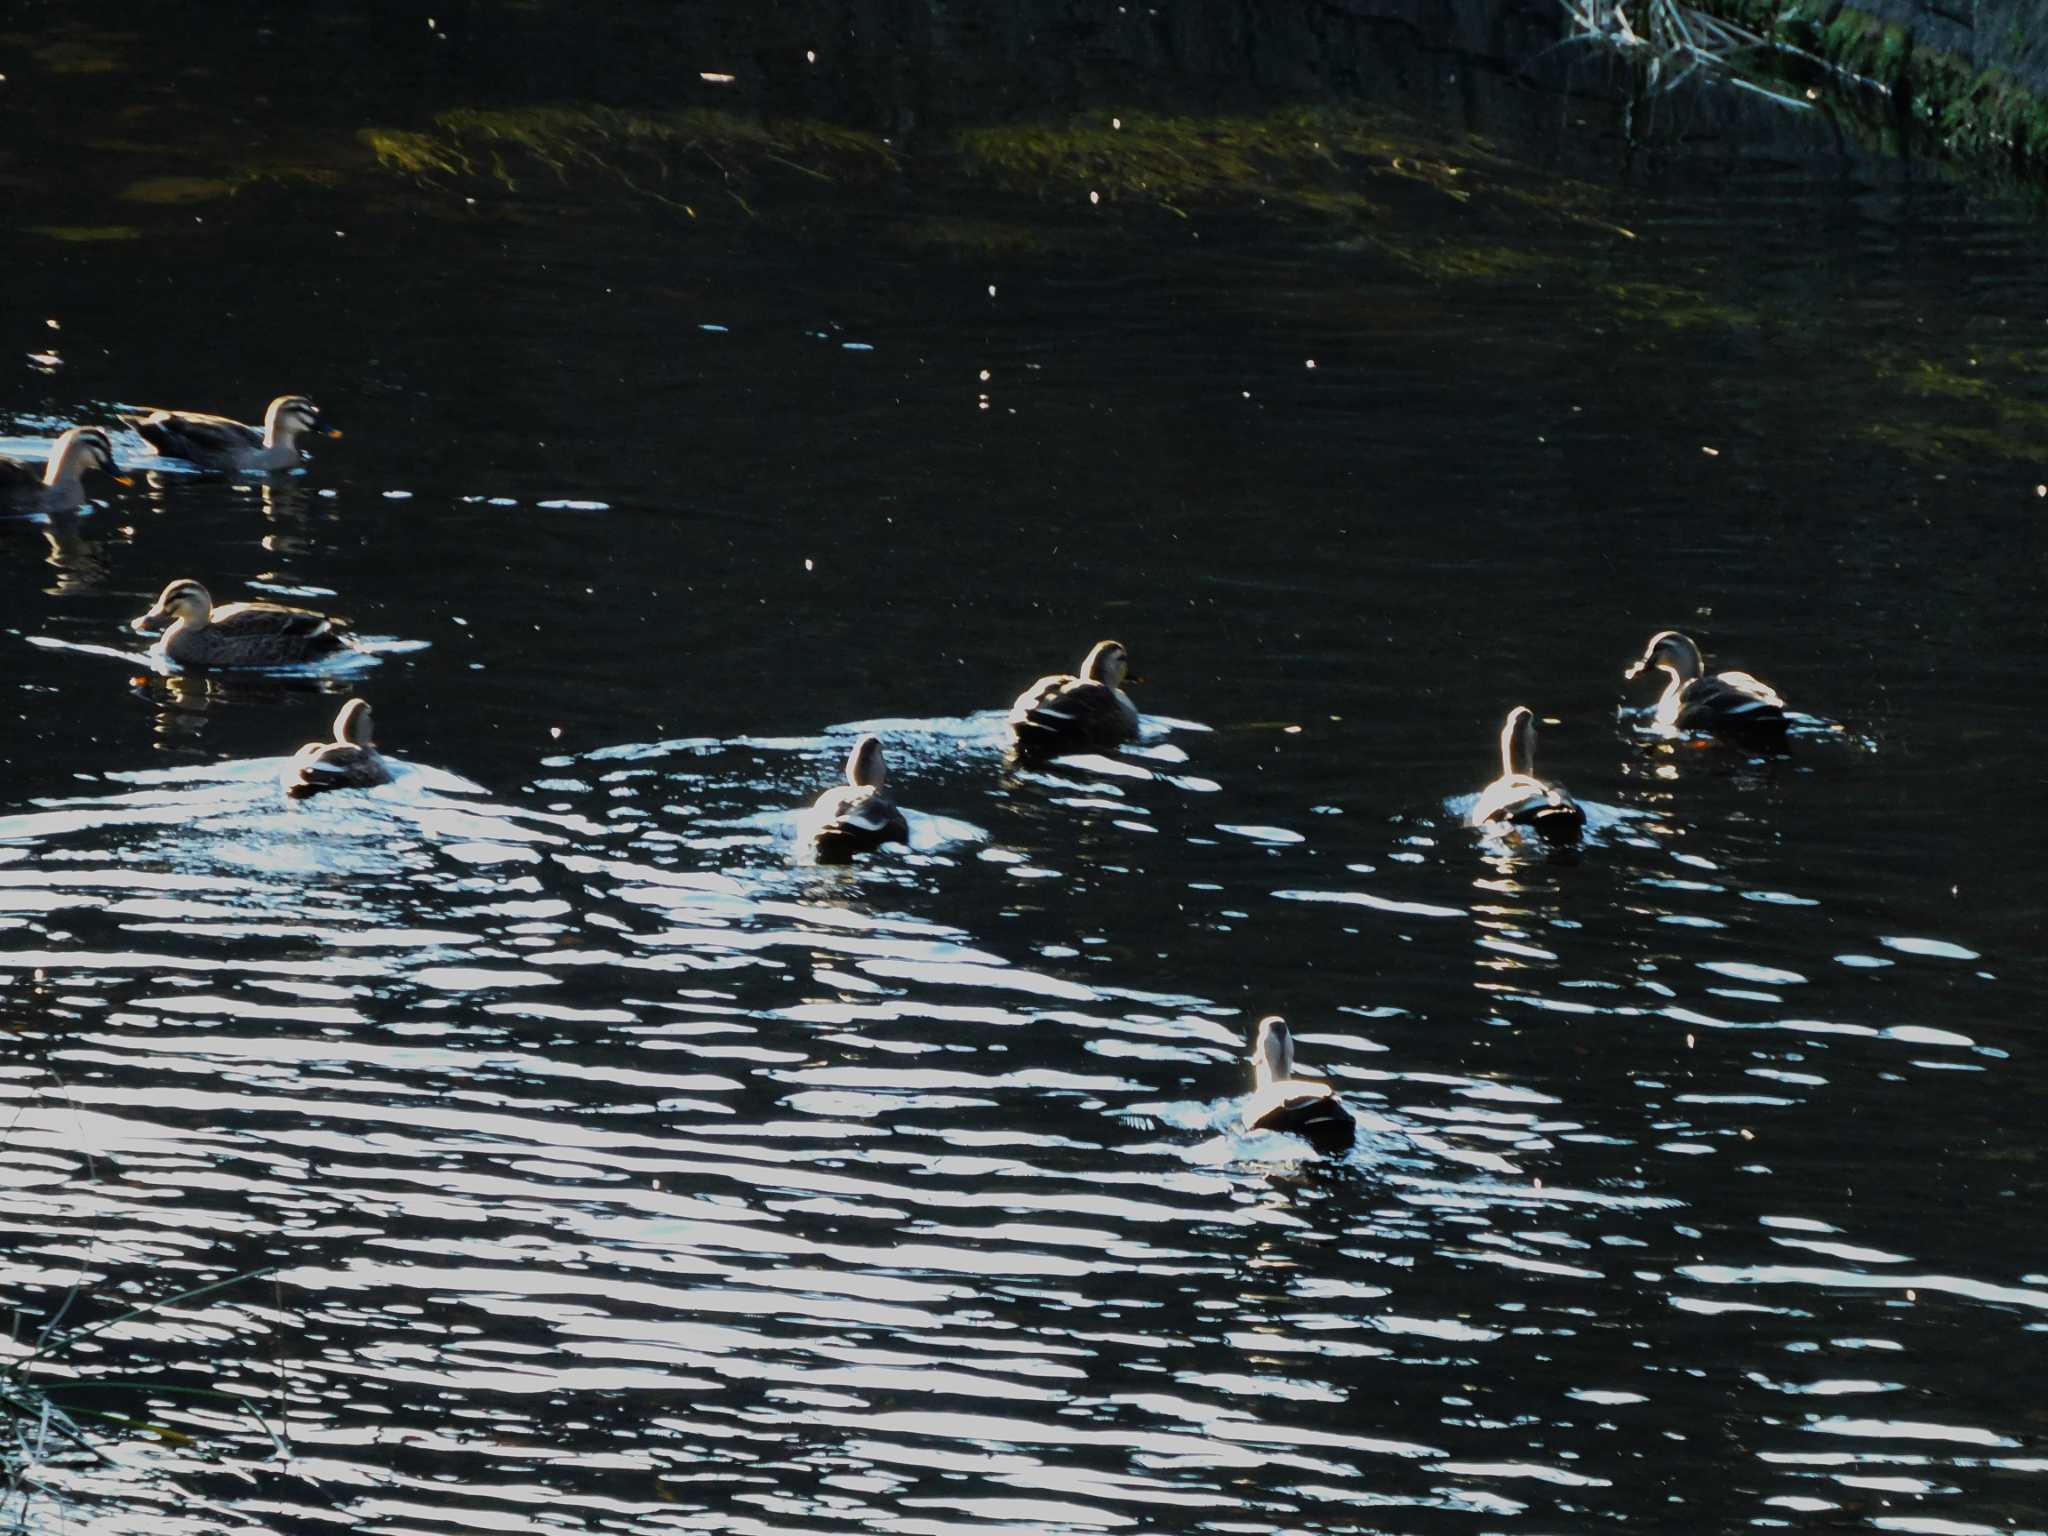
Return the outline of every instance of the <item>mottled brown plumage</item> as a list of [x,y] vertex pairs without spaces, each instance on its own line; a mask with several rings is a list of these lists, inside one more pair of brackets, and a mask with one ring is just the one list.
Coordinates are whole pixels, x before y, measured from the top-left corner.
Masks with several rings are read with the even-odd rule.
[[1324,1154],[1338,1154],[1350,1149],[1355,1139],[1356,1124],[1338,1096],[1326,1083],[1294,1077],[1292,1036],[1283,1018],[1270,1016],[1260,1021],[1251,1055],[1256,1084],[1241,1114],[1241,1124],[1246,1131],[1279,1131],[1302,1136]]
[[1078,675],[1059,674],[1041,678],[1015,700],[1007,721],[1017,752],[1028,755],[1050,755],[1094,747],[1113,746],[1138,736],[1139,712],[1121,689],[1128,671],[1128,653],[1118,641],[1104,640],[1092,648]]
[[0,456],[0,509],[17,513],[64,511],[78,508],[87,501],[81,478],[87,473],[105,473],[124,486],[132,482],[116,468],[111,442],[103,428],[74,426],[54,441],[48,461],[40,466],[7,456]]
[[851,749],[846,764],[846,785],[828,789],[817,798],[809,814],[812,824],[807,838],[817,859],[827,862],[842,861],[859,852],[873,851],[890,842],[908,843],[908,821],[887,793],[887,767],[879,737],[865,734]]
[[391,783],[390,770],[373,745],[371,706],[359,699],[351,699],[337,714],[332,741],[308,743],[300,748],[283,770],[283,785],[288,796],[297,800],[333,790],[373,787]]
[[315,434],[337,439],[341,432],[324,426],[318,407],[302,395],[284,395],[272,400],[261,428],[225,417],[194,412],[158,409],[144,415],[123,417],[157,453],[208,468],[252,472],[294,468],[303,461],[300,438]]
[[165,656],[182,666],[222,668],[257,668],[296,664],[342,649],[345,641],[330,618],[317,612],[264,602],[237,603],[215,608],[207,589],[196,581],[183,579],[168,584],[151,610],[130,623],[138,633],[162,633],[161,648]]
[[1656,708],[1656,724],[1671,732],[1713,735],[1746,747],[1782,745],[1788,728],[1783,699],[1771,687],[1745,672],[1706,673],[1698,645],[1680,632],[1665,630],[1651,637],[1643,656],[1626,671],[1624,679],[1632,679],[1653,666],[1666,672],[1670,680]]
[[1474,825],[1523,828],[1553,842],[1574,842],[1584,829],[1584,812],[1566,792],[1534,775],[1533,758],[1536,722],[1532,710],[1518,705],[1508,715],[1500,736],[1502,774],[1482,792],[1470,815]]

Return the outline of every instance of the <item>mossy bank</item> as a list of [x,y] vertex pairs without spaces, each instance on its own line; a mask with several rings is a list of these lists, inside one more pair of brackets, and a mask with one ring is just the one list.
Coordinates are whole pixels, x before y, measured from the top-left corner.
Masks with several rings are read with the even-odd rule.
[[1854,6],[1826,0],[1701,0],[1701,7],[1812,53],[1885,90],[1904,113],[1952,150],[1975,156],[2008,156],[2039,165],[2048,161],[2048,0],[1974,0],[1970,6],[1940,6],[1929,0],[1859,0]]

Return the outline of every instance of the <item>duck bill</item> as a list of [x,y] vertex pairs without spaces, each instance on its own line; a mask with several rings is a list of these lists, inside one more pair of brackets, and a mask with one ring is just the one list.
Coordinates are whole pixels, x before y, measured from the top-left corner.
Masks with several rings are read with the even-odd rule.
[[153,610],[132,620],[130,627],[135,632],[143,634],[152,634],[160,632],[167,627],[170,616],[162,610]]
[[331,440],[340,440],[344,435],[341,429],[337,428],[327,427],[321,429],[321,435]]
[[1640,659],[1627,668],[1624,674],[1624,680],[1632,680],[1639,676],[1645,669],[1647,665],[1647,659]]

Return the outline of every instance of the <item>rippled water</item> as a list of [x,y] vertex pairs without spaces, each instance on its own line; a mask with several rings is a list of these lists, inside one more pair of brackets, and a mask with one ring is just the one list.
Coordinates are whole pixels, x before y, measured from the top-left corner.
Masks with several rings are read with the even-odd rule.
[[[874,192],[802,174],[735,182],[748,214],[646,171],[413,178],[379,166],[351,135],[492,95],[592,93],[547,7],[396,37],[341,9],[318,43],[258,32],[250,49],[49,31],[1,58],[4,171],[34,208],[2,234],[17,297],[0,452],[141,401],[243,411],[302,388],[347,430],[302,474],[262,486],[160,470],[77,519],[0,524],[7,729],[0,737],[0,1293],[32,1372],[95,1448],[45,1439],[27,1526],[117,1532],[1344,1530],[2047,1530],[2039,861],[2042,280],[2035,214],[1948,171],[1895,164],[1766,110],[1678,95],[1632,147],[1581,54],[1518,70],[1520,35],[1425,37],[1354,14],[1299,69],[1192,32],[1155,51],[1102,24],[825,45],[817,113],[912,144],[964,121],[1239,111],[1339,90],[1387,106],[1417,145],[1276,209],[1201,190],[1099,201],[981,181],[953,162]],[[125,623],[178,575],[345,613],[372,645],[345,667],[218,680],[151,663]],[[1774,683],[1813,720],[1773,762],[1654,739],[1623,668],[1667,624]],[[1007,700],[1109,633],[1131,645],[1149,729],[1128,749],[1024,769],[1003,755]],[[1575,858],[1484,840],[1462,823],[1512,703],[1546,715],[1541,759],[1593,812]],[[1348,1158],[1235,1128],[1252,1021],[1277,1010],[1361,1123]],[[913,843],[843,870],[804,863],[794,821],[865,729],[884,736]],[[276,774],[352,691],[373,699],[394,785],[291,806]],[[797,21],[630,11],[696,73],[767,69],[786,113]],[[1066,84],[1035,102],[867,75],[911,58],[995,81],[1020,60]],[[246,175],[222,145],[253,133],[261,154],[332,178]],[[265,68],[228,123],[206,82]]]

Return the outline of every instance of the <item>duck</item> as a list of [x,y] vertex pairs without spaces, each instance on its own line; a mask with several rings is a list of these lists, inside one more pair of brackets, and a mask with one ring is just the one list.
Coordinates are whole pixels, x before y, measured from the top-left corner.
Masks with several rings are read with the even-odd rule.
[[863,735],[850,750],[845,767],[846,784],[820,793],[807,817],[812,826],[807,839],[816,858],[826,862],[846,862],[854,853],[874,851],[891,842],[908,844],[908,821],[887,793],[888,768],[879,736]]
[[265,471],[296,468],[304,459],[298,440],[312,433],[338,440],[342,432],[325,426],[318,406],[301,394],[280,395],[269,404],[261,428],[224,417],[188,411],[156,409],[142,415],[122,416],[160,456],[180,459],[206,468],[236,471]]
[[1026,689],[1014,702],[1006,721],[1019,754],[1050,755],[1082,748],[1111,746],[1137,738],[1139,727],[1139,712],[1122,689],[1130,664],[1125,646],[1114,640],[1101,640],[1090,650],[1077,675],[1062,674],[1043,677]]
[[1345,1153],[1355,1142],[1356,1125],[1341,1099],[1327,1083],[1294,1077],[1293,1040],[1285,1019],[1276,1015],[1260,1020],[1250,1055],[1256,1084],[1241,1113],[1243,1130],[1285,1132],[1303,1137],[1320,1152],[1331,1155]]
[[1485,788],[1469,815],[1474,826],[1525,829],[1551,842],[1569,842],[1577,840],[1586,824],[1583,810],[1564,790],[1535,776],[1533,762],[1537,718],[1530,708],[1518,705],[1509,712],[1500,734],[1501,775]]
[[327,791],[380,786],[392,782],[389,767],[373,745],[371,708],[367,702],[357,697],[345,703],[335,718],[332,741],[306,743],[287,763],[281,777],[286,794],[293,800],[302,800]]
[[88,501],[81,484],[83,475],[94,472],[105,473],[124,487],[133,482],[117,468],[110,436],[101,427],[71,427],[54,440],[48,462],[41,467],[7,456],[0,456],[0,503],[10,511],[41,512],[74,510]]
[[1712,735],[1743,745],[1782,745],[1788,731],[1783,699],[1768,685],[1746,672],[1707,673],[1699,647],[1690,637],[1671,629],[1653,634],[1643,654],[1623,675],[1630,681],[1651,667],[1664,669],[1670,679],[1655,711],[1655,723],[1667,732]]
[[314,611],[264,602],[243,602],[216,608],[206,587],[190,578],[172,581],[164,588],[152,609],[130,622],[136,633],[163,633],[157,647],[170,660],[182,666],[223,668],[280,666],[304,662],[345,647],[346,640],[329,617]]

